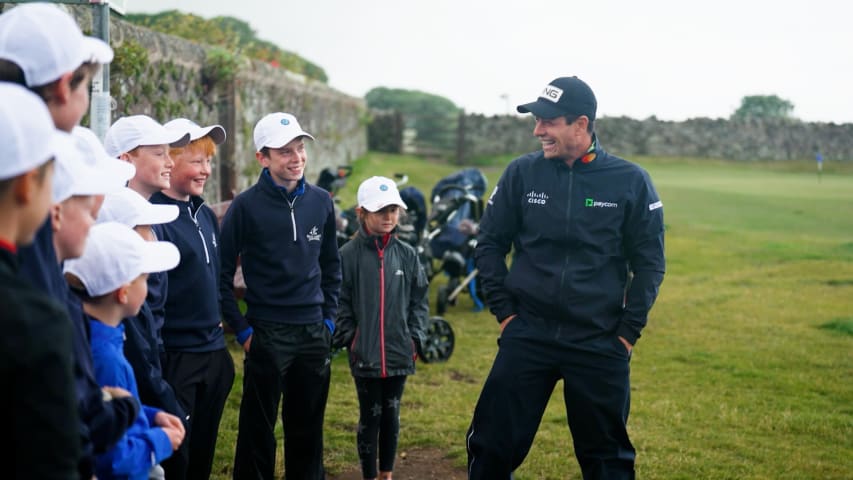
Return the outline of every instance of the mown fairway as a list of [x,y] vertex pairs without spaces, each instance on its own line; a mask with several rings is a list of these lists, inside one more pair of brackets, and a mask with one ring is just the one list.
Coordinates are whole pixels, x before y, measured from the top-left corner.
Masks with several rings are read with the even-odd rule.
[[[668,271],[661,292],[632,360],[632,409],[629,426],[638,455],[638,479],[853,479],[853,168],[828,170],[820,183],[810,165],[735,164],[706,161],[637,159],[651,173],[665,205]],[[464,435],[481,386],[496,351],[497,324],[487,312],[473,313],[469,296],[465,295],[445,315],[456,333],[456,351],[447,363],[420,366],[417,374],[409,379],[402,409],[400,451],[421,446],[440,448],[462,469],[465,463]],[[516,473],[516,479],[580,479],[565,419],[561,385],[557,386],[527,461]],[[326,463],[330,473],[357,468],[354,442],[357,404],[344,352],[333,361],[333,378],[326,418]],[[459,168],[408,157],[373,154],[356,162],[354,174],[341,197],[344,208],[353,203],[359,180],[374,174],[408,173],[412,184],[427,194],[437,180]],[[214,471],[230,479],[241,385],[239,375],[222,426]],[[492,189],[506,161],[483,168]],[[242,354],[234,348],[235,361],[241,371]]]

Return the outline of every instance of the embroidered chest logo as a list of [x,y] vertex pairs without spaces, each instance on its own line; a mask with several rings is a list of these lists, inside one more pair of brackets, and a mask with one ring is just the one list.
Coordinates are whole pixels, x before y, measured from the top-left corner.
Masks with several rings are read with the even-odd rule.
[[212,244],[214,248],[218,248],[216,237],[216,235],[212,233],[211,234],[211,238]]
[[319,232],[317,227],[315,224],[306,236],[309,242],[312,241],[320,241],[322,236]]
[[542,205],[546,205],[547,201],[550,197],[544,193],[539,193],[532,191],[526,195],[528,203]]
[[585,198],[585,207],[602,208],[619,208],[617,203],[602,201],[598,201],[591,198]]

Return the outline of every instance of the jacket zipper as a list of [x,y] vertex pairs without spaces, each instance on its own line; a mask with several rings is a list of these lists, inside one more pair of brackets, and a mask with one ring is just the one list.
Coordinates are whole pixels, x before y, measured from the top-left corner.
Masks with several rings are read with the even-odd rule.
[[379,313],[380,329],[380,347],[381,369],[381,377],[383,378],[387,377],[387,371],[385,345],[384,315],[385,311],[385,289],[384,248],[380,248],[378,240],[377,242],[377,250],[380,263],[379,270],[380,278],[379,293],[380,299],[379,303],[380,307]]
[[[569,175],[569,183],[567,204],[566,233],[567,238],[569,238],[571,228],[570,224],[571,218],[572,198],[573,182],[573,170],[570,166]],[[560,287],[560,291],[563,291],[565,284],[565,279],[569,264],[569,253],[566,253],[564,260],[564,265],[561,274]]]
[[208,248],[202,231],[195,215],[192,210],[191,206],[187,206],[190,217],[197,228],[200,237],[202,242],[205,254],[206,263],[210,265],[210,258]]
[[287,202],[290,208],[290,216],[292,224],[293,234],[293,242],[297,244],[297,229],[295,217],[295,210],[294,206],[297,198],[294,198],[292,202],[287,196],[282,192],[282,194]]

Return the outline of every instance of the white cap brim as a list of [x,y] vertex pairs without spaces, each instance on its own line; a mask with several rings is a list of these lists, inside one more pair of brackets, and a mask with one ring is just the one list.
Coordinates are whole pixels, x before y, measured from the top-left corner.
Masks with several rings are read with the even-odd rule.
[[127,182],[135,176],[136,170],[135,166],[131,163],[114,158],[108,155],[100,140],[93,131],[85,127],[79,126],[75,126],[72,131],[72,135],[77,138],[79,147],[84,154],[84,161],[91,167],[104,172],[111,180],[115,184],[120,187],[126,185]]
[[209,136],[217,146],[225,142],[226,136],[225,129],[219,125],[211,125],[213,126],[199,127],[198,129],[190,131],[190,136],[192,141],[202,138],[205,136]]
[[310,140],[315,140],[313,136],[301,130],[294,134],[288,134],[275,137],[268,139],[265,144],[258,147],[258,151],[265,147],[270,148],[280,148],[286,145],[295,139],[302,137],[306,137],[312,139]]
[[135,166],[128,162],[107,157],[107,159],[98,159],[95,165],[96,168],[103,169],[109,178],[123,187],[127,182],[135,176],[136,170]]
[[179,214],[179,209],[177,205],[169,204],[154,204],[148,203],[149,206],[139,212],[135,222],[136,225],[153,225],[169,223],[175,220]]
[[102,64],[110,63],[114,57],[113,49],[101,39],[93,37],[84,37],[83,42],[84,50],[88,57],[82,59],[81,64],[84,62],[92,62]]
[[116,222],[132,227],[139,225],[154,225],[172,222],[179,216],[179,209],[177,205],[169,204],[152,204],[139,193],[128,187],[124,187],[120,190],[106,195],[97,218],[97,223]]
[[395,200],[371,203],[369,202],[364,205],[360,206],[369,212],[374,213],[390,205],[396,205],[400,207],[405,210],[408,208],[401,198],[400,200]]
[[166,271],[173,269],[180,263],[180,253],[177,247],[173,243],[162,241],[154,241],[152,242],[145,242],[140,251],[142,259],[141,268],[141,273],[152,273]]

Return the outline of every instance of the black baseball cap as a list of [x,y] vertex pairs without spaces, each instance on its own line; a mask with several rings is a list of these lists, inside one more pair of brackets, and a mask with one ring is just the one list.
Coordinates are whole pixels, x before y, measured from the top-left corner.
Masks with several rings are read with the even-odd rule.
[[561,77],[554,80],[545,86],[537,100],[533,102],[517,106],[517,112],[522,113],[530,113],[540,118],[549,119],[570,114],[587,116],[591,121],[595,119],[597,103],[594,93],[587,84],[575,76],[570,77]]

